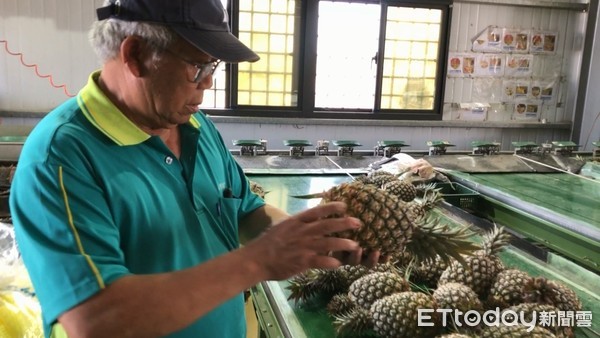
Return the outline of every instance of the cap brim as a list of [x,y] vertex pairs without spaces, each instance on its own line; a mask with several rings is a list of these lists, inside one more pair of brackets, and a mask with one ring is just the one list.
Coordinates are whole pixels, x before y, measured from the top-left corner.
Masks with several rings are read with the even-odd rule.
[[230,32],[220,31],[201,31],[194,29],[176,26],[170,27],[183,38],[194,46],[217,59],[230,63],[249,62],[254,62],[260,59],[258,55],[246,46]]

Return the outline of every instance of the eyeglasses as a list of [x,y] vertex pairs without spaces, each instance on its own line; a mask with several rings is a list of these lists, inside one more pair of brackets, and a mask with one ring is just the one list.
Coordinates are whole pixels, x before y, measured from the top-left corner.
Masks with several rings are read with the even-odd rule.
[[[217,60],[211,61],[204,63],[197,63],[186,59],[182,57],[178,54],[168,49],[163,49],[172,55],[188,64],[193,67],[193,72],[188,72],[188,80],[194,83],[199,83],[209,75],[213,75],[216,70],[221,62],[221,60]],[[192,69],[191,67],[187,69]]]

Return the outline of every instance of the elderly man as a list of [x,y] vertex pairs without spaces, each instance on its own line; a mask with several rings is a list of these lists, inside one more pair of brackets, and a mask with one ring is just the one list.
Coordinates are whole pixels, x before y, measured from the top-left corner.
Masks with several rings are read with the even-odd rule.
[[[341,203],[329,203],[291,216],[268,204],[250,191],[248,180],[227,149],[214,125],[197,107],[202,103],[204,91],[212,86],[212,74],[221,62],[256,61],[260,58],[230,33],[226,13],[219,0],[114,0],[98,10],[99,21],[93,25],[90,35],[92,43],[103,65],[101,70],[90,75],[88,83],[77,95],[48,114],[33,130],[24,146],[12,186],[11,207],[18,244],[41,305],[46,337],[179,337],[240,338],[246,336],[243,291],[262,281],[286,279],[310,268],[334,268],[344,263],[358,264],[362,257],[361,248],[354,241],[328,236],[333,233],[360,227],[360,222],[352,217],[327,218],[344,214],[346,206]],[[241,232],[255,238],[241,247],[238,236]],[[379,259],[376,252],[367,257],[365,264],[372,264]],[[335,256],[331,252],[351,252]],[[344,262],[335,257],[348,257]]]

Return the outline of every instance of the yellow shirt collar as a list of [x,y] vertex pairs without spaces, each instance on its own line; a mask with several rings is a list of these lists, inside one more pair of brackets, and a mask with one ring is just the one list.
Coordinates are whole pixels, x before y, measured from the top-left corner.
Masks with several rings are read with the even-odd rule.
[[[91,74],[85,87],[79,93],[77,97],[79,107],[90,122],[100,131],[112,140],[119,145],[133,145],[141,143],[145,141],[152,136],[143,131],[131,121],[110,101],[98,86],[97,82],[100,75],[100,71],[96,71]],[[200,129],[200,122],[192,115],[188,123],[196,129]]]

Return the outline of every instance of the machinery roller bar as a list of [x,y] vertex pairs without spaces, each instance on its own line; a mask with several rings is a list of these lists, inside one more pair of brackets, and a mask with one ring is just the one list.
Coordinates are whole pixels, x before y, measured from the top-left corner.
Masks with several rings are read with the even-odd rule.
[[565,170],[560,169],[535,160],[531,159],[521,156],[515,154],[516,157],[522,160],[531,162],[554,170],[568,174],[579,177],[579,178],[594,182],[595,183],[599,185],[600,181],[588,178],[584,176]]
[[460,183],[484,195],[509,205],[516,206],[518,205],[520,210],[530,214],[548,222],[558,225],[595,241],[600,243],[600,232],[592,228],[586,223],[573,219],[567,217],[549,209],[544,208],[540,208],[534,204],[522,200],[510,195],[489,187],[463,179],[460,179]]

